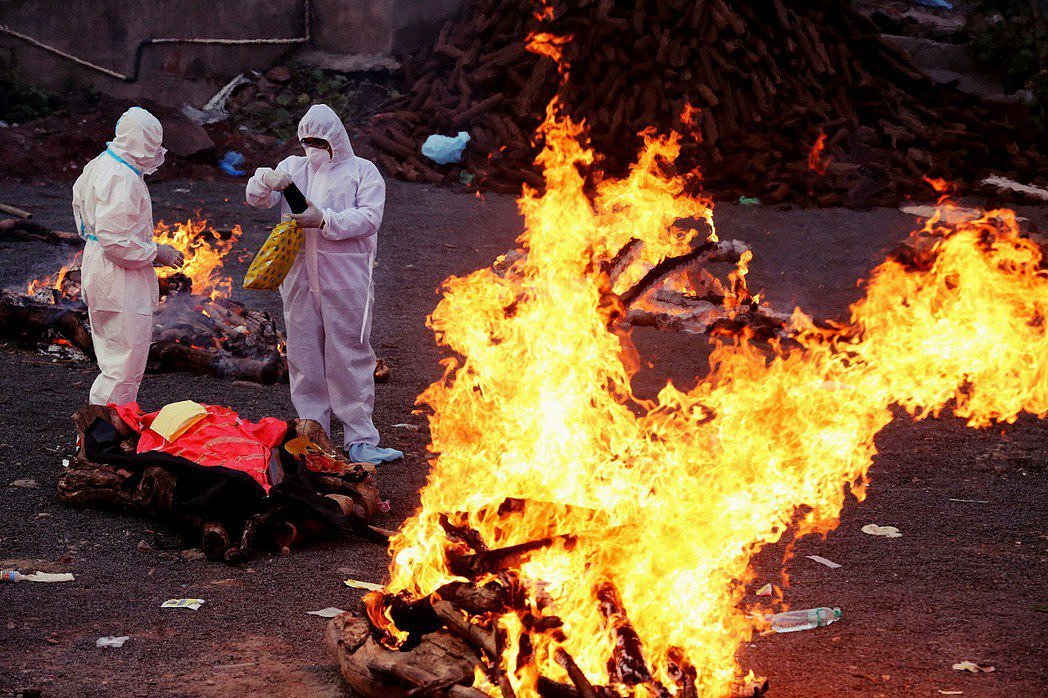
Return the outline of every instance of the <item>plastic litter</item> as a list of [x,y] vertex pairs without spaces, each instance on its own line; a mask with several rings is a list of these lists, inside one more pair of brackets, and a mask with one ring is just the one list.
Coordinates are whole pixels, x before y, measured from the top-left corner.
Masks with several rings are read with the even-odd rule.
[[759,589],[756,593],[757,596],[767,597],[772,595],[773,591],[772,583],[767,583]]
[[304,234],[296,221],[291,220],[278,224],[264,243],[245,273],[243,288],[253,290],[276,290],[287,275],[304,241]]
[[75,577],[70,573],[49,573],[37,571],[27,575],[22,575],[24,580],[33,582],[52,583],[56,583],[74,581]]
[[759,198],[755,197],[751,197],[741,196],[738,201],[738,205],[743,206],[759,206],[761,202]]
[[841,565],[826,558],[820,556],[814,555],[808,555],[807,558],[832,569],[840,568]]
[[819,607],[814,609],[800,610],[778,613],[766,616],[765,620],[769,622],[773,631],[777,633],[786,633],[807,630],[828,625],[840,619],[842,614],[840,608]]
[[198,610],[206,601],[202,599],[180,598],[182,599],[170,599],[162,603],[161,608],[188,608],[194,610]]
[[130,638],[127,636],[108,636],[98,638],[96,642],[96,648],[120,648]]
[[351,588],[360,589],[370,591],[378,591],[383,589],[382,585],[351,579],[347,579],[343,581],[344,585]]
[[890,526],[880,526],[876,524],[867,524],[861,529],[864,534],[893,538],[903,537],[898,528]]
[[981,665],[967,660],[952,665],[953,670],[966,671],[973,673],[989,673],[995,671],[995,667],[992,665]]
[[219,168],[224,172],[232,176],[241,176],[247,173],[243,167],[245,163],[245,159],[243,155],[236,151],[231,150],[227,152],[219,163]]
[[423,144],[421,150],[422,155],[438,164],[460,163],[465,148],[470,139],[470,135],[466,131],[461,131],[454,138],[435,134],[429,136]]
[[251,82],[241,73],[234,78],[221,89],[200,109],[187,104],[183,105],[182,112],[185,116],[198,125],[204,125],[218,122],[229,118],[229,113],[224,109],[229,98],[238,86]]
[[0,570],[0,583],[13,583],[21,581],[26,577],[16,570]]
[[931,8],[951,10],[953,9],[952,3],[945,0],[913,0],[914,4]]
[[473,173],[463,169],[459,176],[459,182],[465,185],[469,185],[473,183],[475,179],[475,175]]
[[313,615],[325,618],[333,618],[345,612],[343,610],[333,607],[328,607],[320,610],[307,612],[307,614]]
[[190,400],[185,400],[180,402],[170,403],[161,408],[149,428],[164,438],[167,442],[173,442],[206,416],[207,412],[200,404]]
[[39,483],[32,479],[21,479],[10,482],[8,486],[11,487],[26,488],[26,489],[39,487]]

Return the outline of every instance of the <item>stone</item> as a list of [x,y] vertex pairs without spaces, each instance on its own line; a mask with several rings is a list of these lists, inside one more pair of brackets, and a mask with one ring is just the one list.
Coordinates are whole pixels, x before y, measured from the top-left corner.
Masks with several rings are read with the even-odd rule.
[[267,79],[274,83],[281,84],[286,84],[291,80],[292,76],[290,69],[284,66],[276,66],[267,71],[265,75]]

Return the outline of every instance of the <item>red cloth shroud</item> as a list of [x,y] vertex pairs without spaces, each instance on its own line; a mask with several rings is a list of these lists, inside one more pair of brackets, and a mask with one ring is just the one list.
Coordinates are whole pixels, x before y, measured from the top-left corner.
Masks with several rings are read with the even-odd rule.
[[113,405],[122,420],[141,434],[136,452],[159,451],[185,458],[203,466],[220,466],[244,472],[260,484],[268,494],[271,486],[267,477],[267,467],[272,456],[272,450],[283,442],[287,429],[287,422],[267,416],[257,424],[241,419],[237,413],[229,408],[212,405],[201,405],[208,413],[173,442],[169,442],[149,428],[159,411],[144,415],[136,401],[123,405]]

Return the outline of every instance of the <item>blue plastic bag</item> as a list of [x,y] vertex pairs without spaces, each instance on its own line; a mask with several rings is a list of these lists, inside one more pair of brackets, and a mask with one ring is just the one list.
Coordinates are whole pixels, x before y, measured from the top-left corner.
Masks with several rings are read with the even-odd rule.
[[461,161],[465,147],[470,139],[469,133],[461,131],[453,138],[436,134],[429,136],[423,144],[421,150],[423,155],[438,164],[456,163]]
[[246,170],[242,168],[245,163],[245,159],[243,155],[233,150],[227,152],[219,163],[220,169],[231,176],[241,176],[246,174]]
[[953,7],[952,3],[945,0],[914,0],[914,3],[926,7],[940,9],[952,10]]

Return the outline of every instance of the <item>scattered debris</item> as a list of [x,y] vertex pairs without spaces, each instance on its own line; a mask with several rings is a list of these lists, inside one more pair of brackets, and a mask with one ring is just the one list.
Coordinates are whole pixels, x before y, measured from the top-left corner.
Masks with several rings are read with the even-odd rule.
[[235,176],[242,176],[246,174],[246,170],[243,167],[246,161],[243,155],[240,152],[229,150],[219,162],[219,168],[228,175]]
[[1048,188],[1022,184],[998,175],[993,175],[982,180],[980,184],[996,187],[1000,189],[1019,193],[1048,202]]
[[952,669],[960,671],[967,671],[971,673],[989,673],[995,671],[995,667],[992,665],[985,665],[979,664],[966,660],[952,665]]
[[876,524],[868,524],[862,527],[862,532],[869,535],[886,537],[891,538],[903,537],[901,533],[896,527],[890,526],[880,526]]
[[938,692],[939,694],[948,695],[963,695],[963,691],[957,690],[949,690],[939,689]]
[[759,589],[756,593],[757,596],[763,596],[761,597],[771,596],[773,592],[773,588],[771,583],[767,583]]
[[[182,113],[191,121],[198,125],[203,125],[215,123],[228,119],[230,115],[225,108],[228,99],[239,86],[252,82],[241,74],[234,78],[220,90],[204,105],[202,109],[198,109],[188,104],[183,106]],[[279,69],[274,68],[271,72]]]
[[39,483],[32,479],[21,479],[10,482],[8,486],[13,487],[30,489],[39,487]]
[[181,598],[179,599],[170,599],[162,603],[161,608],[188,608],[194,610],[198,610],[206,601],[202,599]]
[[393,428],[413,430],[414,431],[418,431],[422,428],[417,425],[405,423],[392,424]]
[[441,165],[460,162],[466,146],[470,139],[470,135],[465,131],[459,131],[455,137],[449,137],[437,134],[430,135],[421,146],[421,154],[436,163]]
[[181,556],[183,559],[192,561],[204,559],[205,555],[202,549],[192,548],[181,551]]
[[96,642],[96,647],[101,648],[121,648],[127,640],[131,638],[127,636],[108,636],[98,638]]
[[313,615],[328,619],[333,618],[345,612],[341,609],[333,607],[328,607],[320,610],[307,612],[307,614]]
[[901,212],[921,218],[931,218],[938,213],[942,221],[949,224],[955,224],[979,218],[985,215],[985,210],[978,208],[962,207],[953,205],[941,207],[928,204],[918,204],[908,203],[898,207]]
[[842,613],[840,608],[819,607],[811,609],[791,611],[773,614],[763,617],[770,625],[772,630],[777,633],[786,633],[807,630],[825,626],[835,622],[841,618]]
[[351,579],[347,579],[342,582],[346,586],[352,588],[370,591],[378,591],[384,588],[382,585]]
[[36,571],[28,575],[22,575],[21,578],[26,581],[48,583],[56,583],[74,581],[74,575],[70,573],[51,573]]
[[987,500],[960,499],[959,499],[949,498],[948,501],[964,503],[990,504],[991,503]]
[[821,556],[813,555],[808,555],[807,558],[832,569],[840,568],[841,565]]
[[738,205],[743,206],[759,206],[761,202],[759,198],[755,197],[740,196],[738,200]]

